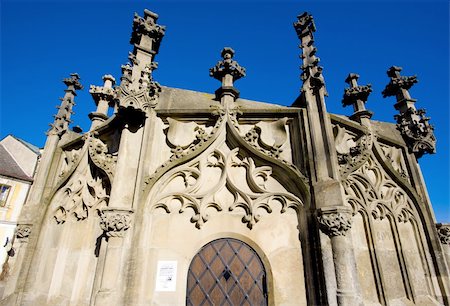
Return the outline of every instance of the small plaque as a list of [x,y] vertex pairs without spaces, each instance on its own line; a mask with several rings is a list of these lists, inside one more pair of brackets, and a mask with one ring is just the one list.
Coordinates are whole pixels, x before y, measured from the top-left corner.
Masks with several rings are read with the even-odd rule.
[[157,267],[156,286],[155,291],[159,291],[172,292],[176,291],[176,283],[177,265],[177,261],[158,261]]

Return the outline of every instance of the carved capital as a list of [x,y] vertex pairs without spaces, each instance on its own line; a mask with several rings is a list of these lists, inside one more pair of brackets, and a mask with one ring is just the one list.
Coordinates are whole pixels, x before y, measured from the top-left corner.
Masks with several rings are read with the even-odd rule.
[[445,224],[440,223],[436,224],[436,225],[439,238],[442,244],[446,244],[450,246],[450,225],[449,223]]
[[25,241],[27,240],[31,233],[31,224],[18,224],[16,230],[16,238],[20,240]]
[[131,215],[134,211],[130,210],[114,208],[102,209],[99,213],[100,217],[100,225],[101,229],[105,232],[106,236],[111,237],[123,237],[126,231],[130,228],[131,224]]
[[352,226],[352,215],[351,208],[342,206],[343,207],[338,207],[322,208],[318,210],[317,220],[322,231],[326,234],[331,237],[336,236],[345,236],[347,232]]

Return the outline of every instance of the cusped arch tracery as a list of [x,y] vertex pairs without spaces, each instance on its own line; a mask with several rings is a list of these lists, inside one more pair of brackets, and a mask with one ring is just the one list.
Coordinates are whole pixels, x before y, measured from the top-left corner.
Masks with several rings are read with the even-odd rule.
[[282,162],[275,163],[271,158],[260,151],[256,154],[256,149],[250,144],[246,142],[236,129],[236,121],[234,117],[224,119],[220,127],[213,129],[214,139],[194,157],[169,169],[153,183],[147,197],[147,205],[152,209],[161,208],[168,213],[178,212],[183,213],[189,210],[194,213],[190,220],[200,229],[204,223],[208,221],[210,209],[223,213],[243,213],[242,220],[250,230],[261,218],[266,213],[270,213],[278,206],[281,214],[290,207],[298,211],[304,204],[307,192],[307,188],[301,176],[294,171],[285,172],[286,164]]
[[363,165],[355,172],[349,175],[343,182],[344,186],[345,194],[348,203],[352,206],[354,214],[362,211],[376,219],[382,219],[389,216],[400,222],[404,222],[410,219],[417,219],[413,201],[406,192],[383,171],[372,155],[364,165]]
[[85,136],[81,148],[63,151],[64,155],[60,173],[58,177],[58,182],[49,197],[50,207],[53,211],[52,214],[57,223],[60,224],[71,218],[77,221],[86,219],[94,212],[107,206],[109,201],[109,195],[114,174],[117,157],[112,154],[108,153],[107,145],[97,138],[92,135]]

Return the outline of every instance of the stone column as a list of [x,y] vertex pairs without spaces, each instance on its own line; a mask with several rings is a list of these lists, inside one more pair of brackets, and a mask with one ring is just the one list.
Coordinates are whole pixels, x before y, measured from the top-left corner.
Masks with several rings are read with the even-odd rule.
[[99,86],[95,86],[91,85],[89,91],[93,98],[97,106],[97,111],[89,114],[89,118],[92,120],[91,131],[100,125],[108,118],[108,110],[110,106],[113,107],[115,106],[114,100],[115,94],[113,87],[115,83],[115,79],[110,75],[103,75],[104,87]]
[[351,238],[348,234],[352,224],[351,222],[352,214],[350,208],[341,206],[342,207],[328,207],[319,209],[317,217],[320,229],[330,238],[332,248],[337,287],[337,299],[338,305],[362,305],[361,299],[357,293],[359,289],[357,285],[358,282],[356,272],[356,267]]
[[107,243],[106,247],[102,246],[103,250],[103,257],[102,270],[96,272],[100,273],[99,286],[99,290],[96,295],[95,300],[95,305],[112,305],[116,303],[121,304],[120,297],[121,288],[118,286],[121,282],[121,271],[125,263],[123,261],[123,242],[126,232],[131,227],[131,218],[132,210],[117,208],[105,208],[100,213],[100,226],[104,233],[105,239]]
[[[351,226],[351,215],[348,208],[344,206],[344,202],[332,127],[326,108],[325,97],[327,93],[323,73],[323,69],[319,64],[320,60],[317,56],[317,49],[314,44],[314,33],[316,28],[313,18],[309,13],[305,12],[297,17],[298,19],[294,24],[297,35],[301,42],[300,47],[302,51],[301,58],[303,62],[301,67],[302,71],[301,78],[303,82],[300,95],[292,106],[305,108],[307,115],[310,134],[308,138],[311,146],[309,161],[312,190],[312,207],[318,209],[318,219],[321,229],[330,237],[331,249],[329,241],[321,235],[318,246],[322,253],[322,259],[327,259],[332,252],[333,260],[322,260],[324,280],[327,299],[319,302],[334,305],[358,305],[360,301],[360,296],[356,270],[356,264],[353,253],[352,240],[346,235]],[[335,270],[336,279],[332,279],[333,269]],[[334,287],[338,288],[335,296]]]
[[11,248],[8,254],[7,263],[9,266],[9,272],[5,279],[6,283],[3,289],[2,296],[6,297],[13,293],[17,283],[19,274],[18,272],[22,266],[25,254],[26,249],[29,241],[29,237],[31,233],[32,224],[18,224],[16,230],[15,237]]

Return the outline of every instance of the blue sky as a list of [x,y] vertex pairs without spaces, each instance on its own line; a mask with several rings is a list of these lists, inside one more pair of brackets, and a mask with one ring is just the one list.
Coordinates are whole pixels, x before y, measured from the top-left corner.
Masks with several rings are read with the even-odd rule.
[[314,15],[317,28],[315,38],[329,96],[326,101],[329,112],[348,115],[352,113],[351,107],[344,109],[341,105],[345,77],[351,72],[360,74],[359,84],[372,83],[373,91],[366,106],[375,113],[373,119],[392,122],[395,114],[394,98],[382,99],[381,92],[389,80],[385,71],[392,65],[402,66],[404,76],[417,74],[419,81],[410,91],[412,97],[418,99],[417,107],[426,109],[438,139],[437,154],[421,157],[420,162],[438,222],[450,222],[449,171],[449,5],[447,1],[229,1],[35,1],[31,2],[2,0],[0,4],[1,18],[0,137],[13,134],[38,146],[43,146],[47,129],[65,88],[61,80],[72,72],[79,72],[85,89],[78,94],[72,123],[87,130],[90,124],[87,114],[96,108],[88,92],[89,84],[101,85],[103,74],[111,74],[120,79],[120,66],[127,61],[132,20],[135,11],[142,15],[144,7],[160,14],[159,23],[168,27],[156,59],[160,68],[154,72],[154,78],[162,85],[208,92],[213,92],[220,84],[208,76],[208,69],[216,63],[224,46],[230,46],[236,50],[235,59],[247,69],[247,76],[235,83],[243,98],[286,105],[290,105],[299,94],[300,80],[298,40],[292,25],[298,14],[308,11]]

